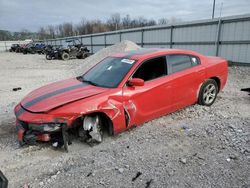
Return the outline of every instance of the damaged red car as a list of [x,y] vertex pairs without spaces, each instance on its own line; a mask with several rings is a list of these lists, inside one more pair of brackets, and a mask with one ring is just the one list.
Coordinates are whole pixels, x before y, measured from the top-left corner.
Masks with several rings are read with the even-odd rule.
[[29,94],[16,106],[14,110],[16,117],[16,127],[18,131],[18,138],[21,145],[26,144],[33,143],[37,141],[50,141],[54,143],[61,143],[67,151],[70,141],[68,133],[72,130],[85,141],[89,141],[102,142],[104,131],[112,135],[124,131],[134,126],[142,124],[153,119],[196,103],[203,105],[209,106],[213,104],[219,91],[221,91],[226,84],[228,73],[227,61],[221,58],[215,57],[208,57],[192,51],[173,49],[142,49],[125,53],[115,54],[103,60],[81,76],[53,83],[42,87],[33,91]]

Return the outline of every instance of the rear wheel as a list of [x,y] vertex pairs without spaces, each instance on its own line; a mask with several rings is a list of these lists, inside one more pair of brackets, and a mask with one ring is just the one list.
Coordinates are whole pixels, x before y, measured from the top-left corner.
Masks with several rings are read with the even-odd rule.
[[47,54],[46,53],[46,58],[47,60],[51,60],[52,59],[51,55]]
[[87,58],[89,55],[88,53],[84,53],[83,55],[83,59]]
[[65,52],[63,52],[62,57],[63,60],[69,60],[69,54]]
[[198,103],[202,105],[209,106],[211,106],[214,102],[217,96],[218,92],[218,85],[216,81],[212,79],[208,79],[206,82],[205,81],[201,87],[199,94],[199,98]]

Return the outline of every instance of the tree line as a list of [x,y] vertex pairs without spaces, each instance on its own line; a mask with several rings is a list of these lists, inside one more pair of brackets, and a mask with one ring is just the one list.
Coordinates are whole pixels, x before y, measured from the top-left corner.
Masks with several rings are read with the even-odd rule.
[[158,25],[169,24],[173,24],[182,20],[173,17],[168,19],[169,18],[161,18],[158,20],[143,18],[145,17],[131,18],[129,14],[123,17],[118,13],[114,13],[107,20],[103,21],[99,19],[93,20],[88,20],[83,18],[79,23],[74,24],[71,22],[66,22],[61,24],[55,25],[49,25],[44,27],[40,27],[37,32],[29,32],[27,29],[20,32],[11,33],[9,31],[8,34],[1,38],[2,33],[0,31],[0,40],[3,40],[3,38],[6,40],[21,40],[29,38],[42,40],[55,38],[62,37],[68,37],[72,36],[89,34],[96,33],[126,29]]

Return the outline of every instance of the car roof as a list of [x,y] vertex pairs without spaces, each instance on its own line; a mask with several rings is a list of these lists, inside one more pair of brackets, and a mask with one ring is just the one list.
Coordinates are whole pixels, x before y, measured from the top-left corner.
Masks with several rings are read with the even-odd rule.
[[110,55],[113,57],[119,57],[129,59],[133,59],[137,60],[151,57],[164,55],[175,54],[188,54],[193,55],[200,56],[202,55],[198,53],[190,50],[176,49],[158,48],[143,48],[136,50],[128,51],[124,53],[117,53]]

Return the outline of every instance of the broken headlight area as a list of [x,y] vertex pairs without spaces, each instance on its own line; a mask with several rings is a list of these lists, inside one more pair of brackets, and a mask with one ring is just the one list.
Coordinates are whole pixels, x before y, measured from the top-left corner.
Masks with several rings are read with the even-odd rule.
[[31,130],[41,132],[55,132],[60,130],[62,126],[61,124],[55,123],[51,123],[39,124],[29,123],[28,125],[28,129]]
[[26,144],[29,145],[34,145],[38,142],[36,141],[42,141],[47,142],[49,141],[53,143],[57,143],[57,147],[60,147],[64,145],[64,143],[68,143],[68,136],[66,131],[67,127],[67,125],[66,124],[56,123],[47,123],[41,124],[29,123],[17,120],[16,126],[18,133],[18,139],[19,143],[21,146]]

